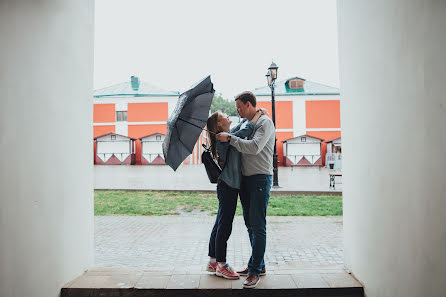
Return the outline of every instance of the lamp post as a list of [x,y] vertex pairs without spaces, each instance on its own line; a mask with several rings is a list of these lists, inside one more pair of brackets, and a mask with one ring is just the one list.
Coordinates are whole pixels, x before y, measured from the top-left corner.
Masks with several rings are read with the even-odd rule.
[[[275,95],[274,91],[275,87],[275,81],[277,78],[277,71],[279,67],[273,62],[272,63],[268,69],[268,71],[266,75],[268,84],[271,90],[272,112],[272,119],[275,127],[276,127],[275,116],[275,100],[274,95]],[[273,187],[279,187],[278,180],[278,158],[276,148],[276,143],[277,139],[275,139],[274,147],[273,164]]]

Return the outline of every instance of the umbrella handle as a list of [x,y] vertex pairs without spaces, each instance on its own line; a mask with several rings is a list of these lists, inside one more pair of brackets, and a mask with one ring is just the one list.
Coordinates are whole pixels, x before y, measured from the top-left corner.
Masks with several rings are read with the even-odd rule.
[[215,135],[217,134],[204,128],[202,128],[199,126],[194,124],[179,117],[178,118],[178,119],[189,124],[198,128],[202,130],[204,130],[214,135]]

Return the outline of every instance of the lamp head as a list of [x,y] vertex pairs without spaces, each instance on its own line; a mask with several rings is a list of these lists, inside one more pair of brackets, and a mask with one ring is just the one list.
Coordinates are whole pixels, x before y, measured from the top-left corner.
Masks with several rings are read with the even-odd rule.
[[279,67],[273,62],[272,63],[269,68],[268,68],[271,74],[271,77],[273,81],[276,80],[277,76],[277,72]]

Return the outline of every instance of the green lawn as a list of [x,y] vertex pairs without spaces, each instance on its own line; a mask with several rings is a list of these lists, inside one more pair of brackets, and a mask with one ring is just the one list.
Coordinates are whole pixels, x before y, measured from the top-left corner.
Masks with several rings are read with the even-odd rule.
[[[95,207],[94,211],[95,215],[157,215],[178,215],[185,212],[202,212],[212,215],[216,214],[218,207],[218,200],[215,193],[179,192],[149,191],[100,191],[95,191],[94,198]],[[319,195],[272,195],[269,200],[268,215],[275,216],[338,216],[342,215],[342,197],[330,195],[325,196]],[[242,209],[239,201],[238,205],[236,215],[242,215]]]

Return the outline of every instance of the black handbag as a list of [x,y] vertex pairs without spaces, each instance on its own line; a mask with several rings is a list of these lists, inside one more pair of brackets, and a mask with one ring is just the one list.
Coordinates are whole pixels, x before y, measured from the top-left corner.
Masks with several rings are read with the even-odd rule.
[[204,165],[210,182],[214,184],[217,183],[219,175],[221,174],[222,170],[213,157],[209,149],[210,148],[207,148],[205,144],[202,144],[202,145],[204,149],[201,156],[202,158],[202,162]]

